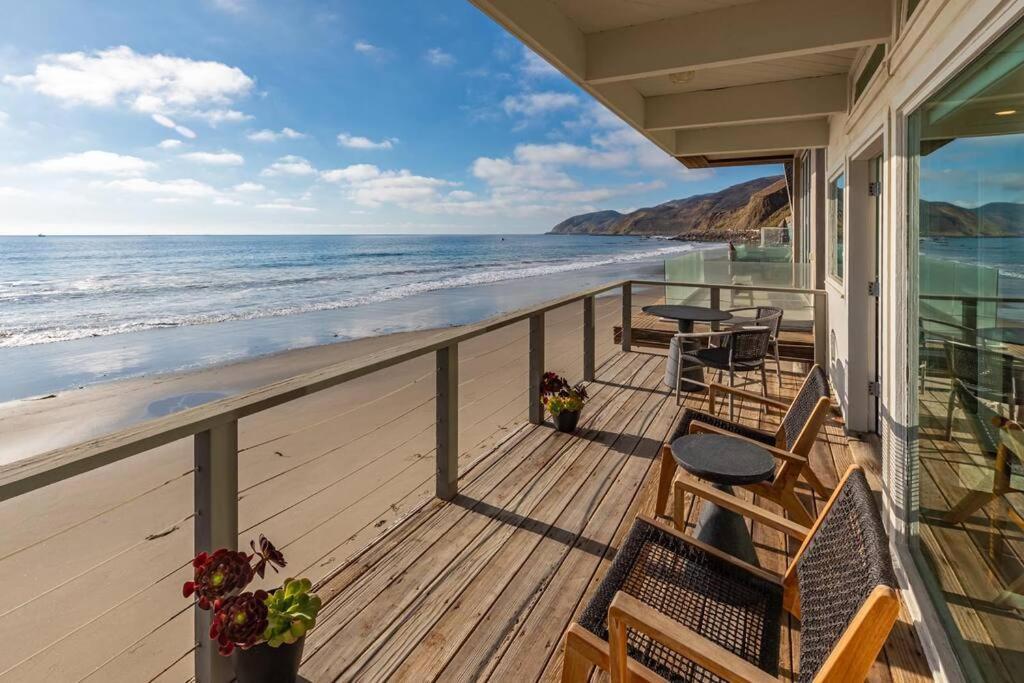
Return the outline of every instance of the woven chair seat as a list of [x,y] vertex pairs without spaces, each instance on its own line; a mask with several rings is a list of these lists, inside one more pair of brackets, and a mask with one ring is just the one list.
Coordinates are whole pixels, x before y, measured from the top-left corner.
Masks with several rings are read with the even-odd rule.
[[[625,592],[771,674],[777,676],[783,588],[748,573],[731,563],[714,556],[641,519],[637,519],[604,579],[580,619],[579,624],[602,640],[608,640],[607,617],[609,606],[618,590]],[[631,628],[627,634],[629,656],[670,681],[721,681],[719,677]]]
[[694,409],[686,408],[681,415],[674,431],[668,443],[671,443],[677,439],[689,434],[690,426],[693,421],[698,421],[762,443],[768,446],[776,446],[775,436],[751,427],[719,417]]
[[[726,370],[730,370],[730,349],[725,347],[711,347],[682,354],[683,357],[692,362],[696,362],[712,368]],[[734,361],[731,367],[738,371],[754,370],[760,368],[763,364],[763,359],[752,361]]]

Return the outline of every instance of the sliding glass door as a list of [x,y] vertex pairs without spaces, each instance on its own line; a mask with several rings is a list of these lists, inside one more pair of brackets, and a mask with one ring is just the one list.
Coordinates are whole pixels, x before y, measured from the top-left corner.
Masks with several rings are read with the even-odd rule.
[[916,292],[917,319],[911,320],[911,368],[917,374],[911,412],[917,415],[916,441],[910,475],[912,548],[968,675],[988,682],[1024,679],[1024,365],[1024,27],[1017,26],[909,117],[909,215],[912,292]]

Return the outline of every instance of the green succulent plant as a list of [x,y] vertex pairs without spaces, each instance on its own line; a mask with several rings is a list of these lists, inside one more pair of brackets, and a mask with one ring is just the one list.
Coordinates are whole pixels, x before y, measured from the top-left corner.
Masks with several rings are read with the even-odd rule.
[[305,579],[286,579],[282,587],[270,594],[266,601],[268,612],[268,621],[263,637],[269,646],[278,647],[283,644],[293,644],[315,626],[317,614],[322,606],[321,599],[310,592],[312,585],[310,581]]

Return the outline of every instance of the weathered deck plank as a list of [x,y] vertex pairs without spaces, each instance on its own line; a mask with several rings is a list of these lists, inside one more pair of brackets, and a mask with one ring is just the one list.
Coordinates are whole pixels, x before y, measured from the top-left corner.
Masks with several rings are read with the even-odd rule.
[[[555,433],[548,425],[523,427],[476,462],[461,480],[462,496],[452,503],[428,502],[325,581],[321,591],[328,601],[320,625],[310,639],[302,673],[310,680],[557,680],[561,669],[560,639],[566,626],[586,604],[637,513],[651,513],[657,482],[658,452],[681,411],[661,381],[663,359],[658,352],[637,352],[618,356],[599,370],[585,424],[572,438]],[[909,624],[903,622],[898,647],[889,647],[880,655],[870,681],[915,680],[914,672],[927,671]],[[837,473],[853,460],[839,425],[826,427],[813,455],[813,466],[826,484],[836,483]],[[795,549],[778,533],[756,524],[751,530],[763,565],[781,572]],[[781,679],[790,680],[798,669],[799,631],[796,622],[783,636],[780,654]],[[781,417],[747,401],[738,405],[737,416],[750,424],[772,429]],[[770,382],[770,391],[789,398],[799,385],[800,377],[791,371],[783,374],[783,389]],[[689,395],[683,405],[704,407],[704,395]],[[820,503],[806,486],[801,493],[812,510]]]

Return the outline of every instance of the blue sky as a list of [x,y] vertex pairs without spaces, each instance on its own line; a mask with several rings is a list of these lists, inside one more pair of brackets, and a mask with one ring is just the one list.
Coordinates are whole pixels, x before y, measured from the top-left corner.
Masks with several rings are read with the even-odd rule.
[[781,172],[780,166],[688,171],[615,118],[464,0],[286,3],[257,0],[207,0],[154,3],[134,2],[5,2],[0,49],[0,233],[337,233],[540,232],[572,214],[607,208],[627,210],[721,188],[748,179]]

